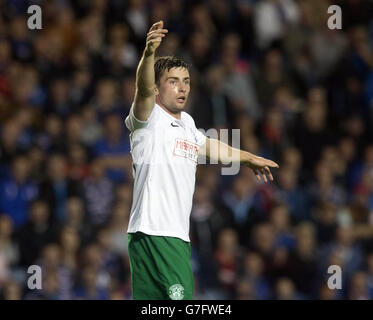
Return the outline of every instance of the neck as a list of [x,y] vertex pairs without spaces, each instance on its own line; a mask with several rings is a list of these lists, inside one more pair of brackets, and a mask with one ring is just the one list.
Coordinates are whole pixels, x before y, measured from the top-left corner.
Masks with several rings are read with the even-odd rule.
[[179,120],[181,119],[181,111],[177,112],[178,113],[173,113],[166,108],[160,101],[158,97],[156,97],[156,103],[164,110],[169,114],[175,118]]

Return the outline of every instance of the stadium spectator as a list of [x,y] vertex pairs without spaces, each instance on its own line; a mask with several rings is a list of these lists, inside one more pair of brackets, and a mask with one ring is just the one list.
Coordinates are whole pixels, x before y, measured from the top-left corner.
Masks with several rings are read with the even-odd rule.
[[56,231],[54,226],[50,219],[50,209],[48,205],[45,201],[37,200],[32,203],[30,208],[29,219],[25,225],[18,231],[18,242],[20,250],[20,264],[26,267],[30,266],[36,261],[44,247],[50,243],[56,240]]
[[55,154],[50,156],[49,155],[47,166],[47,176],[40,186],[40,195],[48,204],[52,213],[51,220],[58,222],[66,221],[66,202],[69,197],[82,196],[81,183],[67,177],[67,170],[66,157],[61,154]]
[[30,203],[38,196],[39,192],[38,186],[29,180],[30,168],[29,163],[25,156],[19,155],[12,160],[12,166],[11,173],[0,180],[0,212],[8,214],[11,218],[15,228],[18,229],[22,227],[28,220],[28,211]]
[[9,216],[5,215],[1,215],[0,218],[0,287],[1,289],[8,279],[11,278],[11,274],[12,270],[18,264],[19,260],[19,248],[13,239],[13,235],[14,231],[12,222]]
[[84,180],[83,184],[84,194],[87,210],[88,218],[92,224],[97,225],[105,223],[108,219],[110,212],[113,200],[114,194],[114,186],[112,182],[105,176],[105,164],[103,159],[99,158],[93,161],[90,166],[90,175]]
[[[134,98],[136,69],[148,27],[161,18],[169,32],[158,51],[158,55],[176,55],[191,64],[192,89],[186,110],[194,116],[198,129],[240,129],[240,148],[278,162],[280,167],[271,186],[256,182],[251,172],[241,168],[239,175],[221,176],[222,165],[197,166],[196,188],[191,218],[192,264],[196,276],[195,297],[211,299],[373,299],[373,128],[372,124],[373,78],[372,1],[337,1],[343,12],[343,29],[330,31],[327,27],[329,1],[282,0],[238,1],[221,0],[191,1],[182,0],[78,1],[45,1],[40,4],[43,11],[43,29],[30,31],[27,27],[27,0],[14,1],[0,1],[0,299],[131,299],[129,268],[125,234],[132,200],[132,168],[129,133],[124,124]],[[36,263],[43,267],[44,289],[36,293],[26,289],[27,266]],[[342,290],[330,290],[327,284],[327,266],[339,265],[343,272]]]
[[58,224],[59,232],[65,227],[71,227],[75,229],[79,236],[80,241],[82,245],[86,245],[91,239],[93,231],[93,227],[89,221],[88,215],[85,213],[84,203],[81,198],[77,197],[71,197],[67,199],[66,208],[67,212],[66,213],[66,220],[61,222]]
[[[260,254],[253,252],[247,252],[244,258],[244,264],[243,271],[241,277],[242,277],[241,281],[247,282],[248,287],[252,288],[255,299],[271,299],[270,293],[271,295],[270,285],[269,281],[266,279],[265,274],[266,271],[264,262]],[[241,289],[238,289],[238,294],[242,295]]]

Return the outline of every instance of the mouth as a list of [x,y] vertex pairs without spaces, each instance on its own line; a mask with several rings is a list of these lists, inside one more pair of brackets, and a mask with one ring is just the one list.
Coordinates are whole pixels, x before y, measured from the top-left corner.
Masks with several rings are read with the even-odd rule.
[[180,96],[182,97],[178,97],[177,100],[179,103],[184,103],[186,99],[185,96]]

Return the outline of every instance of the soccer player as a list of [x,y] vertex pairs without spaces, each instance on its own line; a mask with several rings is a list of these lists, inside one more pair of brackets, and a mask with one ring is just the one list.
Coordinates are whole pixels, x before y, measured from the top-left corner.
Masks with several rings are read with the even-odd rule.
[[264,181],[273,180],[269,167],[279,168],[275,162],[259,157],[247,152],[232,148],[218,140],[208,138],[197,129],[191,116],[183,111],[190,92],[190,76],[187,64],[175,57],[155,57],[155,52],[167,32],[161,20],[152,26],[147,35],[145,48],[137,69],[135,98],[125,123],[130,132],[131,150],[133,165],[134,184],[133,199],[127,237],[133,295],[133,299],[193,299],[194,282],[191,267],[191,251],[189,235],[189,221],[195,184],[195,175],[198,156],[206,156],[221,162],[238,162],[251,168],[259,180],[261,176]]

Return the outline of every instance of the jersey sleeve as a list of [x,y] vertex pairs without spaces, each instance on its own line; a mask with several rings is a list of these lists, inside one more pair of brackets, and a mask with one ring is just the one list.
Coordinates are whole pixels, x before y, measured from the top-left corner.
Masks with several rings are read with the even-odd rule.
[[151,114],[149,117],[146,121],[142,121],[137,119],[134,114],[133,111],[133,105],[132,103],[129,114],[126,118],[125,120],[125,124],[129,131],[132,132],[138,129],[139,129],[143,128],[147,126],[150,120]]

